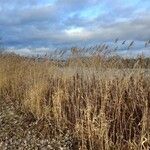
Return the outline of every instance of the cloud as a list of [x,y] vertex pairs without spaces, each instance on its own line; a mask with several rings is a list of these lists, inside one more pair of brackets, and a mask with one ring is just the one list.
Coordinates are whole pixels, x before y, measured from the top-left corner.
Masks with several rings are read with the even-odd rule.
[[[81,23],[79,19],[79,17],[75,22],[74,20],[76,26],[74,30],[75,32],[77,28],[81,29],[83,30],[78,31],[77,34],[71,34],[73,35],[69,38],[73,38],[77,36],[78,34],[78,38],[86,37],[84,36],[81,35],[90,35],[88,36],[87,37],[87,39],[99,40],[106,41],[114,39],[117,37],[120,39],[132,40],[137,40],[142,41],[146,40],[150,38],[150,28],[149,30],[150,22],[150,16],[147,12],[147,15],[141,15],[141,17],[130,20],[125,20],[121,21],[111,22],[109,25],[109,22],[105,22],[105,24],[102,22],[100,20],[99,24],[97,19],[88,22],[86,19],[86,21],[82,20],[82,25]],[[89,27],[94,26],[94,28],[88,28],[88,25],[83,25],[90,23],[91,23]],[[85,28],[81,27],[84,26]],[[71,29],[70,29],[71,31],[73,30]]]
[[81,11],[81,9],[85,9],[86,8],[87,10],[87,7],[90,7],[99,3],[99,1],[97,0],[92,0],[94,1],[88,0],[81,0],[83,1],[79,0],[58,0],[56,1],[56,5],[57,5],[61,8],[65,8],[65,11]]
[[13,46],[14,47],[23,49],[27,47],[45,47],[62,46],[78,44],[80,45],[84,42],[88,44],[114,40],[117,36],[121,40],[134,40],[138,42],[150,39],[150,14],[148,10],[150,4],[148,0],[144,1],[139,0],[135,1],[126,0],[118,0],[114,1],[110,0],[81,0],[53,0],[52,2],[48,2],[48,0],[26,0],[22,1],[18,0],[0,0],[0,36],[3,37],[4,44],[9,47]]
[[19,1],[21,0],[12,0],[14,1],[10,0],[5,1],[7,0],[0,0],[0,7],[2,8],[6,7],[5,8],[9,9],[13,9],[18,6],[24,7],[29,6],[29,7],[33,5],[37,5],[37,1],[35,0],[27,0],[21,1],[23,0]]

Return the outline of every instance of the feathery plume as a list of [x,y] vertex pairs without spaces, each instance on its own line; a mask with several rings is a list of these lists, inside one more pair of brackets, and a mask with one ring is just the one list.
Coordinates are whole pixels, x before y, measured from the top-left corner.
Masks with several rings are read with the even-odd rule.
[[125,39],[122,43],[122,45],[124,45],[126,41]]
[[119,39],[120,38],[116,38],[115,41],[115,43],[117,43]]
[[130,49],[131,47],[134,43],[134,41],[133,41],[129,44],[128,49]]

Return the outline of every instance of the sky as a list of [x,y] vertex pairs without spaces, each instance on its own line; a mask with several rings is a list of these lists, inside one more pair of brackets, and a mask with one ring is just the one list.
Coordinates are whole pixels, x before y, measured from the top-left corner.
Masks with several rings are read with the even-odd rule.
[[[111,44],[117,38],[119,38],[119,44],[124,40],[130,41],[134,40],[136,44],[135,44],[133,49],[133,53],[144,52],[146,55],[150,53],[150,47],[144,48],[144,42],[150,39],[150,1],[148,0],[0,0],[0,35],[1,41],[5,47],[7,47],[10,51],[14,51],[18,53],[27,54],[33,53],[32,49],[37,48],[39,52],[44,52],[54,48],[60,47],[75,46],[87,46],[91,44],[98,44],[106,42]],[[126,47],[123,47],[121,53],[125,53]]]

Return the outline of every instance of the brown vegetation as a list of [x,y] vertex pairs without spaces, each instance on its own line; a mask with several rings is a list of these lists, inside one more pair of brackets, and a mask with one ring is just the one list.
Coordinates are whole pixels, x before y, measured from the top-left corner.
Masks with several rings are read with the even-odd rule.
[[[19,103],[21,111],[32,114],[41,124],[41,133],[45,136],[51,137],[56,136],[61,133],[69,132],[69,133],[73,140],[73,149],[91,150],[108,149],[146,149],[150,148],[150,74],[149,70],[150,66],[150,60],[143,57],[141,57],[134,59],[126,59],[115,57],[108,58],[97,55],[93,55],[90,57],[78,57],[76,52],[76,56],[66,60],[67,61],[56,61],[52,60],[40,61],[37,60],[9,54],[1,54],[0,59],[0,99],[7,99],[8,97],[15,103]],[[49,126],[50,123],[52,127]]]

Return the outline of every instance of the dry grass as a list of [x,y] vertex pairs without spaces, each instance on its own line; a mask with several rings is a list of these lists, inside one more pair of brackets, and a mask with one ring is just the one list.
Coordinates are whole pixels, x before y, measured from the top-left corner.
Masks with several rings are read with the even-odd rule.
[[[69,59],[63,66],[62,62],[48,61],[39,61],[14,55],[4,55],[6,54],[0,56],[0,99],[11,98],[14,103],[19,101],[20,107],[21,110],[27,113],[32,113],[34,117],[40,121],[45,120],[52,123],[53,127],[50,129],[45,127],[43,134],[46,136],[56,136],[61,133],[69,132],[73,139],[76,146],[74,149],[88,150],[111,149],[125,149],[123,150],[132,149],[150,149],[150,74],[147,70],[141,68],[148,68],[149,61],[143,58],[139,58],[135,60],[119,59],[121,58],[110,59],[97,56],[88,58],[80,58],[78,57]],[[127,66],[131,70],[125,69]],[[46,133],[50,133],[52,135],[47,135]]]

